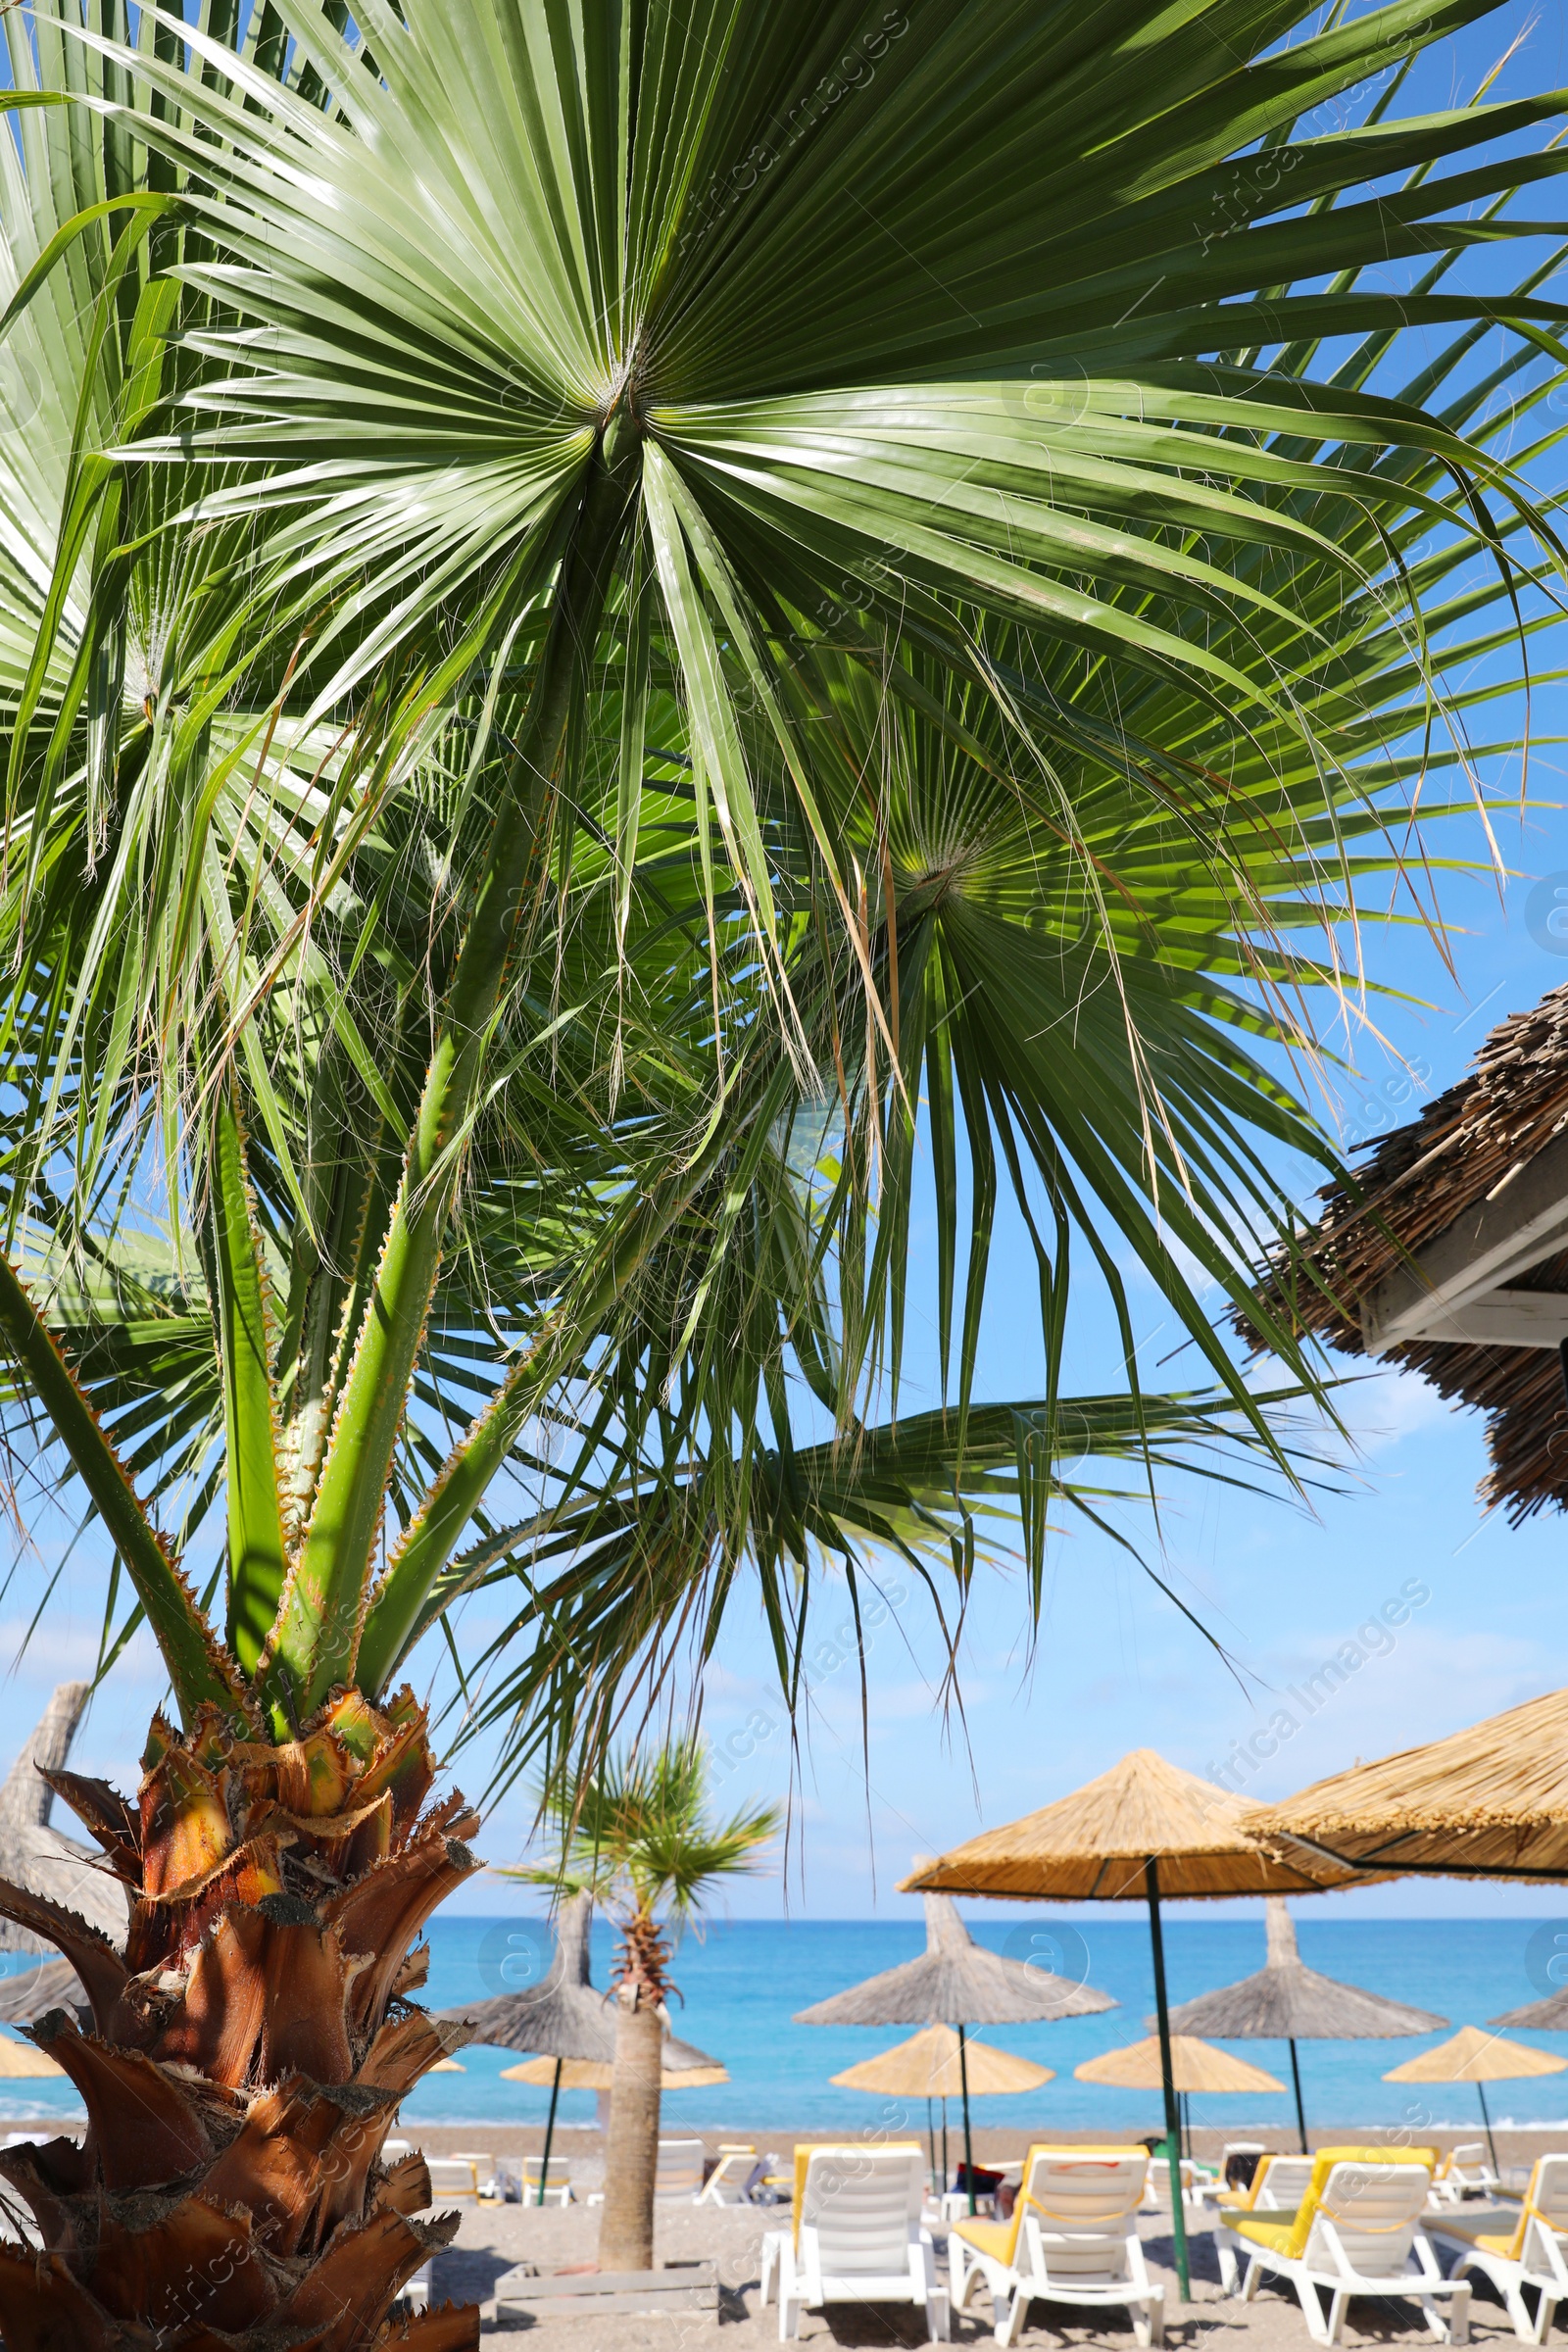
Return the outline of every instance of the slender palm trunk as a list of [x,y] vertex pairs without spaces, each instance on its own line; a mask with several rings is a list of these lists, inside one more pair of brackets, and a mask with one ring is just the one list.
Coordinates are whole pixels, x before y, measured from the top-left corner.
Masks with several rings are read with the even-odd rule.
[[663,2023],[659,2007],[633,2003],[623,1997],[619,2005],[607,2148],[607,2180],[599,2247],[599,2267],[602,2272],[646,2271],[654,2268],[654,2201],[658,2160]]

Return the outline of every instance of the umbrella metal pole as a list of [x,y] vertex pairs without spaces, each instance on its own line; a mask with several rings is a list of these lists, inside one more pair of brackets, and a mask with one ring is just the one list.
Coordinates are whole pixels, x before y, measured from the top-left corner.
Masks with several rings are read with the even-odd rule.
[[963,2109],[964,2148],[969,2218],[975,2218],[976,2208],[966,2056],[965,2030],[961,2023],[957,2028],[960,2082]]
[[1499,2174],[1498,2162],[1483,2084],[1478,2081],[1476,2084],[1494,2174]]
[[556,2060],[547,2121],[542,2161],[539,2202],[543,2209],[549,2184],[549,2168],[557,2112],[563,2066],[563,2061],[559,2056]]
[[1146,1859],[1145,1878],[1150,1920],[1172,2208],[1173,2243],[1180,2296],[1184,2302],[1191,2300],[1189,2263],[1182,2193],[1179,2118],[1174,2081],[1156,1859]]
[[929,2094],[926,2101],[927,2109],[928,2144],[932,2175],[937,2176],[937,2155],[933,2101]]
[[950,2179],[949,2160],[948,2112],[947,2097],[945,2093],[942,2098],[942,2156],[944,2192],[946,2194]]
[[1309,2153],[1296,2038],[1290,2038],[1289,2045],[1293,2082],[1298,2120],[1300,2153]]

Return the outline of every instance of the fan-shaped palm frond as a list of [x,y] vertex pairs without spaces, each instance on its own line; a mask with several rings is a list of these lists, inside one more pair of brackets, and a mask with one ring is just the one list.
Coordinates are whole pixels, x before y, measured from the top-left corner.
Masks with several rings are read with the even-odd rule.
[[[659,1590],[706,1644],[743,1572],[760,1566],[787,1684],[818,1553],[936,1543],[962,1588],[977,1510],[1018,1507],[1031,1573],[1062,1458],[1070,1273],[1087,1252],[1118,1310],[1133,1390],[1105,1443],[1148,1463],[1221,1434],[1288,1470],[1289,1449],[1212,1332],[1206,1279],[1303,1386],[1315,1375],[1245,1277],[1257,1243],[1291,1226],[1280,1147],[1336,1157],[1282,1073],[1376,890],[1436,922],[1422,819],[1477,797],[1477,759],[1561,592],[1557,526],[1534,496],[1537,405],[1566,361],[1534,238],[1561,233],[1515,202],[1568,168],[1544,131],[1558,95],[1396,117],[1397,68],[1488,0],[1414,0],[1305,25],[1299,0],[960,1],[700,0],[680,20],[640,0],[371,1],[119,17],[48,1],[9,15],[0,412],[0,708],[6,750],[0,1001],[1,1315],[18,1439],[68,1458],[164,1651],[187,1731],[156,1726],[139,1811],[95,1786],[74,1791],[138,1898],[129,1974],[53,1923],[97,1985],[88,2153],[43,2199],[91,2198],[96,2269],[0,2263],[0,2325],[118,2345],[150,2312],[113,2309],[105,2187],[169,2190],[170,2277],[223,2279],[191,2321],[240,2343],[310,2331],[313,2292],[368,2340],[425,2248],[370,2129],[316,2165],[261,2260],[233,2255],[234,2213],[265,2208],[239,2141],[214,2155],[189,2076],[278,2100],[284,2081],[374,2084],[382,2115],[440,2046],[402,2035],[402,1940],[470,1863],[450,1805],[426,1818],[421,1715],[390,1679],[525,1498],[548,1580],[524,1597],[510,1673],[522,1744],[599,1737],[660,1653]],[[1024,1214],[1040,1275],[1039,1403],[1003,1425],[975,1395],[978,1334],[1004,1189]],[[1150,1279],[1215,1388],[1188,1403],[1138,1398],[1128,1268]],[[920,1187],[930,1185],[941,1416],[898,1416]],[[181,1567],[221,1486],[225,1612],[220,1641]],[[126,2147],[122,2070],[165,2084],[162,2131]],[[331,2135],[314,2108],[276,2131],[319,2154]],[[1491,292],[1466,288],[1458,264],[1484,246]],[[583,1656],[554,1647],[553,1592]]]

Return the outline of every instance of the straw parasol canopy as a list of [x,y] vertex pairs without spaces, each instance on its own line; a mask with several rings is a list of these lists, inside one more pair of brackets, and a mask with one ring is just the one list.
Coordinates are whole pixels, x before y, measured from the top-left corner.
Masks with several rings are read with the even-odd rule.
[[1159,1895],[1189,1898],[1317,1891],[1358,1879],[1361,1874],[1309,1856],[1280,1860],[1250,1834],[1258,1808],[1172,1764],[1151,1749],[1141,1747],[1072,1793],[999,1830],[986,1832],[912,1874],[906,1887],[996,1897],[1071,1900],[1146,1900],[1148,1866],[1156,1866]]
[[[975,1944],[949,1895],[928,1890],[925,1896],[927,1945],[924,1954],[798,2013],[794,2022],[829,2026],[942,2024],[956,2028],[959,2094],[962,2100],[965,2160],[971,2214],[974,2209],[972,2139],[967,2080],[965,2029],[968,2025],[1038,2021],[1098,2013],[1116,2005],[1110,1997],[1091,1987],[994,1953]],[[941,1866],[917,1857],[915,1886]]]
[[[554,2082],[559,2065],[561,2089],[610,2090],[613,2081],[613,2068],[608,2064],[575,2060],[559,2061],[540,2056],[504,2069],[501,2079],[550,2086]],[[664,2066],[661,2078],[661,2091],[707,2087],[730,2082],[727,2070],[716,2062],[678,2070]]]
[[[551,2088],[543,2150],[544,2177],[548,2178],[558,2105],[567,2064],[585,2062],[604,2071],[606,2088],[612,2077],[616,2038],[615,2004],[592,1987],[590,1954],[593,1896],[583,1889],[562,1903],[556,1915],[554,1959],[544,1983],[528,1991],[497,1997],[472,2007],[440,2012],[440,2021],[467,2024],[471,2041],[544,2055]],[[716,2061],[666,2032],[662,2046],[662,2066],[691,2082],[697,2070],[716,2070]]]
[[31,2024],[55,2007],[75,2010],[80,2017],[91,2017],[86,2007],[84,1989],[74,1968],[64,1960],[57,1958],[0,1980],[0,2024],[24,2026]]
[[1465,2026],[1447,2041],[1397,2066],[1385,2075],[1385,2081],[1434,2083],[1510,2080],[1549,2076],[1568,2069],[1568,2058],[1512,2041],[1473,2026]]
[[29,2043],[0,2034],[0,2078],[11,2079],[64,2078],[65,2070],[43,2052]]
[[[1312,1856],[1276,1857],[1250,1835],[1255,1808],[1147,1749],[1138,1749],[1073,1793],[1000,1830],[983,1833],[905,1882],[908,1887],[998,1897],[1146,1901],[1149,1911],[1160,2044],[1168,2043],[1168,2006],[1159,1905],[1163,1896],[1203,1897],[1316,1891],[1359,1875]],[[1190,2283],[1179,2176],[1180,2122],[1177,2087],[1168,2067],[1163,2088],[1177,2275],[1183,2300],[1189,2299]]]
[[1543,2031],[1568,2032],[1568,1986],[1542,1999],[1522,2006],[1489,2021],[1492,2026]]
[[961,2049],[956,2032],[946,2024],[935,2024],[897,2046],[830,2078],[835,2085],[907,2099],[959,2096],[966,2081],[969,2096],[1014,2094],[1039,2087],[1054,2078],[1054,2071],[967,2037]]
[[1327,1778],[1255,1816],[1254,1830],[1285,1858],[1403,1873],[1546,1881],[1568,1879],[1568,1691],[1560,1690],[1436,1741]]
[[[1282,2092],[1285,2086],[1262,2069],[1187,2034],[1172,2034],[1170,2041],[1171,2070],[1177,2093]],[[1161,2088],[1163,2080],[1160,2040],[1156,2035],[1087,2060],[1074,2069],[1076,2079],[1102,2084],[1140,2089]]]
[[949,2026],[1032,2022],[1100,2013],[1116,2005],[1110,1995],[976,1945],[950,1896],[928,1892],[925,1901],[927,1944],[923,1954],[797,2013],[794,2022],[829,2026],[863,2026],[941,2023]]
[[[54,1793],[41,1772],[63,1770],[90,1690],[85,1682],[60,1684],[0,1788],[0,1876],[75,1912],[122,1947],[129,1921],[125,1890],[98,1853],[50,1826]],[[0,1922],[0,1950],[53,1955],[54,1947],[12,1922]],[[81,1998],[73,1971],[72,2001]]]
[[[1282,1264],[1274,1268],[1265,1295],[1294,1324],[1353,1354],[1374,1353],[1421,1372],[1441,1393],[1486,1411],[1491,1470],[1481,1490],[1484,1501],[1504,1504],[1514,1525],[1545,1506],[1568,1504],[1568,1424],[1558,1353],[1568,1271],[1561,1207],[1568,1195],[1563,1127],[1568,1108],[1568,985],[1551,991],[1532,1010],[1511,1015],[1488,1034],[1471,1072],[1378,1145],[1358,1169],[1354,1188],[1328,1187],[1315,1234],[1305,1237],[1316,1280]],[[1368,1345],[1366,1307],[1393,1289],[1418,1309],[1424,1288],[1436,1312],[1404,1314],[1412,1333],[1399,1344]]]
[[[555,1923],[556,1945],[551,1967],[543,1983],[528,1990],[438,2012],[438,2022],[463,2022],[471,2026],[470,2040],[519,2051],[612,2065],[615,2054],[616,2009],[613,2001],[591,1985],[589,1941],[593,1907],[591,1894],[581,1891],[560,1906]],[[669,2034],[664,2041],[664,2066],[684,2072],[717,2063],[691,2044]]]
[[1385,2038],[1426,2034],[1443,2029],[1447,2019],[1329,1979],[1306,1967],[1299,1957],[1294,1924],[1282,1898],[1271,1898],[1267,1905],[1268,1957],[1264,1969],[1232,1985],[1200,1996],[1170,2011],[1171,2029],[1180,2034],[1200,2034],[1226,2038],[1317,2039]]
[[1460,2029],[1449,2040],[1391,2070],[1383,2079],[1392,2082],[1474,2082],[1494,2167],[1498,2163],[1483,2085],[1489,2081],[1515,2080],[1554,2075],[1568,2067],[1566,2059],[1469,2026]]
[[1289,2044],[1301,2152],[1306,2153],[1307,2141],[1297,2044],[1299,2039],[1388,2038],[1441,2031],[1447,2019],[1331,1980],[1307,1968],[1299,1958],[1295,1926],[1283,1897],[1268,1897],[1266,1902],[1267,1957],[1264,1969],[1234,1984],[1200,1996],[1170,2011],[1173,2032],[1235,2038],[1284,2039]]
[[983,1833],[912,1875],[906,1886],[956,1894],[1083,1900],[1145,1900],[1147,1864],[1157,1860],[1159,1894],[1183,1898],[1316,1891],[1359,1875],[1305,1854],[1277,1858],[1249,1834],[1256,1808],[1146,1748],[1133,1751],[1081,1789],[1002,1829]]

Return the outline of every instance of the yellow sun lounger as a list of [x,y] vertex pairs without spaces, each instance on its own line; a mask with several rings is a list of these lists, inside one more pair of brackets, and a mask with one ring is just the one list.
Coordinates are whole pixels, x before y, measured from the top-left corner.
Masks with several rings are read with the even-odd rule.
[[[1419,2303],[1430,2330],[1444,2342],[1468,2343],[1469,2283],[1445,2278],[1422,2223],[1431,2178],[1431,2151],[1379,2148],[1319,2150],[1307,2193],[1295,2215],[1276,2219],[1240,2214],[1228,2226],[1238,2250],[1248,2258],[1242,2297],[1250,2301],[1263,2278],[1272,2276],[1295,2288],[1311,2337],[1322,2344],[1340,2343],[1347,2307],[1355,2297],[1407,2298]],[[1323,2291],[1331,2298],[1326,2319],[1321,2300]]]
[[[1510,2215],[1462,2210],[1428,2216],[1426,2230],[1439,2245],[1459,2255],[1451,2276],[1477,2271],[1499,2290],[1522,2342],[1545,2343],[1557,2305],[1568,2298],[1568,2154],[1538,2157],[1517,2221]],[[1539,2297],[1536,2313],[1532,2316],[1525,2298],[1527,2287]]]
[[[1214,2237],[1223,2293],[1234,2296],[1240,2284],[1239,2263],[1248,2257],[1248,2246],[1235,2230],[1236,2218],[1245,2213],[1276,2222],[1296,2215],[1309,2192],[1319,2156],[1352,2160],[1366,2152],[1356,2148],[1328,2148],[1306,2155],[1292,2153],[1264,2154],[1249,2190],[1228,2192],[1217,2201],[1214,2219]],[[1402,2158],[1433,2165],[1437,2160],[1436,2149],[1414,2149],[1402,2152]],[[1400,2158],[1400,2150],[1385,2151]]]
[[1004,2345],[1016,2344],[1031,2300],[1128,2310],[1141,2347],[1163,2342],[1163,2287],[1151,2281],[1135,2218],[1145,2190],[1150,2159],[1144,2147],[1037,2146],[1030,2148],[1012,2216],[1005,2222],[960,2221],[950,2231],[949,2254],[954,2309],[961,2313],[980,2282],[990,2287],[996,2337]]

